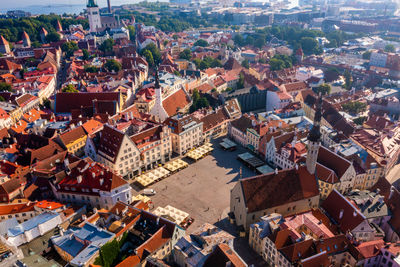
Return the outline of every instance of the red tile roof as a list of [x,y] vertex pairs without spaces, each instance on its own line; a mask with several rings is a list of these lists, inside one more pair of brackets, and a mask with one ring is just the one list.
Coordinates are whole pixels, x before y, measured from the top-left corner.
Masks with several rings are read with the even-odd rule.
[[[127,184],[127,182],[119,176],[108,170],[100,164],[87,159],[88,160],[81,160],[77,166],[71,170],[71,173],[66,176],[63,180],[59,182],[60,190],[63,191],[67,191],[71,192],[71,187],[75,187],[77,192],[85,193],[90,194],[90,193],[97,194],[91,190],[96,189],[109,192],[114,189]],[[82,180],[79,182],[79,178]],[[90,192],[85,192],[88,190]]]
[[63,93],[57,93],[55,97],[55,113],[70,113],[74,109],[81,109],[81,107],[93,107],[93,101],[97,99],[97,101],[109,101],[119,103],[120,99],[120,92],[113,92],[91,93],[67,93],[61,92]]
[[214,250],[208,257],[204,263],[204,267],[230,266],[235,267],[243,267],[247,266],[243,261],[238,255],[233,248],[224,243],[219,243],[214,249]]
[[98,151],[112,158],[113,161],[115,161],[124,137],[123,133],[110,126],[106,124],[101,132],[101,139],[100,139]]
[[334,189],[322,204],[322,206],[327,213],[339,224],[342,231],[344,232],[351,231],[365,220],[366,220],[365,216],[361,213],[357,207],[355,206],[341,194],[335,189]]
[[184,109],[186,107],[190,104],[189,98],[188,97],[183,89],[180,89],[180,90],[171,95],[165,99],[163,100],[162,104],[163,106],[165,111],[167,112],[168,116],[172,116],[176,114],[180,109]]
[[305,166],[301,166],[296,170],[296,168],[279,171],[278,174],[272,173],[239,180],[242,187],[245,200],[245,203],[249,213],[267,209],[293,202],[314,197],[319,195],[319,190],[315,178],[307,170]]
[[4,216],[4,215],[20,213],[27,212],[31,212],[35,210],[34,207],[35,205],[32,203],[28,202],[28,203],[9,204],[0,205],[0,215]]
[[80,126],[80,127],[75,128],[59,136],[64,145],[68,145],[74,142],[80,138],[82,138],[86,136],[87,134],[85,130],[84,131],[84,127]]
[[348,169],[351,165],[351,162],[350,162],[346,159],[340,156],[336,153],[321,145],[319,150],[317,162],[326,167],[334,171],[340,180],[344,174]]

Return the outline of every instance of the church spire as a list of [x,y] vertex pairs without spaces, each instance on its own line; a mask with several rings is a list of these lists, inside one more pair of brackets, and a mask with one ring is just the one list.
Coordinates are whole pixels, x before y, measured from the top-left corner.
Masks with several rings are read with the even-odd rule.
[[314,142],[319,142],[321,137],[320,127],[322,115],[322,98],[321,94],[320,94],[317,100],[316,111],[315,113],[313,126],[308,136],[308,140]]
[[308,149],[306,161],[307,170],[308,170],[310,174],[314,174],[315,173],[318,156],[320,145],[321,136],[320,127],[322,115],[322,98],[321,93],[318,98],[317,103],[314,119],[314,123],[312,128],[308,136]]
[[96,0],[88,0],[87,5],[87,7],[98,7],[97,2]]
[[155,89],[159,89],[160,87],[159,80],[158,67],[156,67],[155,70]]

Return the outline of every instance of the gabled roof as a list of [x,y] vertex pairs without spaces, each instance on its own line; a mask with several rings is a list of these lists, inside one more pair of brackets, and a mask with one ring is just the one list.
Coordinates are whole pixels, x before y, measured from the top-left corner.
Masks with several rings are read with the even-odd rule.
[[350,168],[351,164],[348,160],[340,156],[336,153],[321,145],[319,150],[317,162],[322,165],[334,171],[338,178],[341,179],[345,172]]
[[296,168],[279,171],[278,174],[272,173],[247,178],[240,180],[241,187],[242,187],[245,200],[245,204],[249,213],[263,210],[304,199],[311,198],[319,195],[319,190],[315,178],[307,170],[305,166],[300,166],[296,171]]
[[84,127],[80,126],[80,127],[75,128],[61,135],[60,134],[60,139],[63,143],[64,145],[68,145],[76,141],[77,139],[82,138],[87,135],[86,130],[85,132]]
[[203,266],[206,267],[226,266],[239,267],[243,267],[247,266],[243,261],[238,255],[233,248],[224,243],[219,243],[207,258]]
[[56,94],[55,99],[55,113],[71,113],[71,110],[77,109],[81,110],[81,107],[93,107],[93,100],[102,101],[109,101],[119,103],[120,99],[120,92],[113,92],[91,93],[67,93],[61,92]]
[[90,135],[96,132],[102,128],[104,124],[96,120],[92,119],[91,119],[87,121],[82,125],[82,126],[86,132]]
[[0,216],[3,215],[13,214],[27,212],[31,212],[35,210],[34,207],[35,207],[34,203],[27,202],[27,203],[8,204],[0,205]]
[[238,69],[242,68],[242,67],[237,60],[232,57],[230,58],[229,58],[227,62],[224,65],[224,69],[229,70]]
[[112,158],[113,163],[114,162],[122,144],[123,138],[124,138],[124,134],[116,129],[106,124],[101,132],[101,136],[99,144],[98,151]]
[[165,99],[163,100],[162,105],[165,111],[167,112],[168,116],[172,116],[178,113],[179,110],[184,108],[188,106],[190,103],[188,97],[183,89],[181,89],[176,92]]
[[241,117],[235,120],[231,121],[232,128],[233,127],[234,127],[244,133],[248,130],[247,129],[252,127],[253,126],[252,121],[248,116],[241,116]]
[[[114,189],[127,184],[127,182],[119,176],[107,169],[99,163],[94,162],[89,159],[81,160],[76,167],[72,168],[70,174],[67,174],[65,178],[61,180],[58,184],[61,191],[65,190],[69,191],[71,187],[75,187],[77,193],[80,191],[84,193],[84,189],[88,189],[91,190],[96,189],[109,192]],[[78,178],[82,179],[80,182]]]
[[342,231],[344,232],[351,231],[365,220],[366,220],[365,216],[360,212],[358,208],[354,205],[335,189],[329,194],[326,200],[322,204],[322,206],[327,213],[339,224]]

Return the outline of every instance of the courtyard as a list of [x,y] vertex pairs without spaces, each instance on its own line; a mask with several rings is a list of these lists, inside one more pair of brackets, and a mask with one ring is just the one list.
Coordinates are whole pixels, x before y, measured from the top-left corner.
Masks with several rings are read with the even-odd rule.
[[[242,178],[256,175],[256,173],[242,164],[237,158],[237,155],[249,151],[239,145],[235,151],[226,151],[219,147],[220,139],[213,141],[213,152],[208,156],[195,162],[185,159],[190,166],[182,170],[159,182],[148,187],[157,191],[156,195],[151,196],[155,208],[159,206],[163,207],[170,205],[183,211],[189,213],[190,217],[194,218],[194,223],[187,229],[187,233],[191,233],[202,224],[206,222],[216,225],[222,229],[238,237],[235,227],[229,223],[227,216],[229,211],[230,199],[230,191],[240,178],[240,168],[242,168]],[[261,266],[262,260],[247,244],[247,238],[236,238],[234,245],[235,249],[244,260],[257,266]]]

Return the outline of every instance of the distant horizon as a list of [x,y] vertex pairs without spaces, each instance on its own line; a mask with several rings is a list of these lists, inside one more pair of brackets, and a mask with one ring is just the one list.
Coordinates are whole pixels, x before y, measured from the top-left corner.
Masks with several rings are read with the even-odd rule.
[[[4,3],[2,3],[1,10],[9,10],[22,9],[33,6],[46,6],[53,5],[51,6],[60,5],[86,5],[86,0],[62,0],[58,1],[50,0],[37,0],[33,1],[25,0],[15,0],[11,1],[7,1]],[[111,4],[114,5],[132,4],[135,3],[142,1],[143,0],[111,0]],[[99,7],[103,7],[107,6],[107,0],[97,0]]]
[[[59,1],[49,0],[37,0],[34,2],[27,0],[16,0],[12,1],[8,1],[0,7],[0,12],[4,13],[10,10],[21,10],[35,14],[47,14],[52,13],[61,14],[65,13],[72,14],[74,13],[79,14],[84,8],[86,4],[86,0],[63,0]],[[125,4],[135,4],[144,0],[111,0],[111,4],[114,6],[117,6]],[[99,7],[107,7],[107,0],[97,0]],[[161,0],[161,2],[168,2],[168,0]]]

